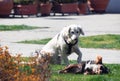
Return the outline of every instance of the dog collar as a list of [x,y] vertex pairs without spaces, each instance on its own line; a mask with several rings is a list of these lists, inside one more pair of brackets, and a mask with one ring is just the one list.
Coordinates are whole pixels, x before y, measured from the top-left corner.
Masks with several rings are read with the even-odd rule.
[[75,43],[68,43],[65,38],[64,36],[64,40],[65,42],[68,46],[68,50],[67,54],[70,54],[72,50],[72,46],[76,45],[78,41],[77,39]]
[[[63,37],[65,42],[68,46],[68,49],[67,54],[70,54],[72,49],[72,45],[73,47],[76,43],[77,45],[78,40],[77,39],[75,43],[69,43],[67,42],[65,37]],[[61,34],[58,34],[57,39],[58,40],[60,35]]]

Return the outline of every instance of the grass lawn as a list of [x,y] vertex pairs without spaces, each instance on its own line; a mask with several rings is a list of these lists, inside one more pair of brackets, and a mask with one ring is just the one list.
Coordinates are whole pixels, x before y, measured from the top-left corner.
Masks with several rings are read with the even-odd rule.
[[[80,38],[79,42],[79,46],[83,48],[98,48],[113,49],[120,49],[120,35],[110,34],[107,34],[103,35],[98,35],[94,36],[80,37],[79,40]],[[19,43],[23,43],[38,44],[45,44],[52,38],[45,38],[47,39],[35,40],[28,40],[22,41]]]
[[[91,75],[75,74],[58,74],[58,71],[64,68],[64,66],[62,65],[51,65],[51,72],[52,72],[51,76],[50,81],[120,81],[120,64],[104,64],[110,69],[110,73],[109,74],[97,75]],[[108,34],[104,35],[98,35],[94,36],[80,37],[79,44],[80,47],[87,48],[103,48],[112,49],[116,49],[120,50],[120,35]],[[36,40],[27,40],[20,42],[23,43],[39,44],[45,44],[52,38],[46,38],[48,39]]]
[[36,27],[24,25],[0,25],[0,31],[10,31],[23,30],[28,30],[41,28],[43,27]]
[[[51,74],[50,81],[120,81],[120,64],[105,64],[105,67],[106,65],[109,70],[110,68],[110,73],[109,74],[97,75],[90,75],[76,74],[69,74],[71,73],[65,74],[58,74],[58,71],[63,69],[65,66],[63,65],[50,65],[51,70]],[[73,60],[69,62],[72,64],[75,64],[77,62]],[[22,59],[26,60],[24,59],[29,60],[28,56],[27,58],[25,57]],[[29,69],[26,70],[30,70],[31,69],[27,67]],[[26,67],[24,68],[22,69],[24,70]]]
[[106,66],[110,69],[110,73],[109,74],[97,75],[90,75],[76,74],[58,74],[58,72],[57,71],[62,69],[63,68],[65,67],[61,65],[52,65],[52,72],[53,72],[51,76],[50,81],[120,81],[120,71],[119,73],[120,69],[120,64],[106,64]]

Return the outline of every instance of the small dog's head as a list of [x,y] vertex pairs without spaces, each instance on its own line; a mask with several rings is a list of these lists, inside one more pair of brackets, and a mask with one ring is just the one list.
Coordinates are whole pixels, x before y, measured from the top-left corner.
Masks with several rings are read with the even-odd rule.
[[74,42],[78,41],[79,36],[80,34],[84,35],[84,33],[80,25],[77,25],[73,24],[75,25],[70,25],[64,28],[63,32],[64,36],[67,40],[68,43],[76,43]]
[[86,63],[84,75],[85,73],[85,75],[90,74],[99,74],[103,73],[103,67],[105,67],[101,64],[91,64],[91,61],[87,62],[89,63]]

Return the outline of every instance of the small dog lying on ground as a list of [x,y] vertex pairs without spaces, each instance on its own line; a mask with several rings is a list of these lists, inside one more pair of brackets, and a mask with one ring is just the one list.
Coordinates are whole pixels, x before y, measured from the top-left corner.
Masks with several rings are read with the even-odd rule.
[[102,63],[102,57],[101,56],[97,56],[96,60],[92,61],[94,60],[91,61],[91,60],[77,64],[71,64],[64,68],[63,70],[59,71],[59,73],[73,73],[77,74],[79,74],[77,73],[86,75],[91,74],[105,74],[109,73],[109,71],[107,67]]
[[80,74],[84,73],[85,63],[81,63],[77,64],[71,64],[67,66],[62,70],[59,71],[59,73],[72,73],[76,74],[80,73]]
[[85,75],[90,74],[105,74],[109,73],[109,71],[107,67],[105,65],[101,64],[93,64],[92,61],[88,61],[85,65],[84,72]]

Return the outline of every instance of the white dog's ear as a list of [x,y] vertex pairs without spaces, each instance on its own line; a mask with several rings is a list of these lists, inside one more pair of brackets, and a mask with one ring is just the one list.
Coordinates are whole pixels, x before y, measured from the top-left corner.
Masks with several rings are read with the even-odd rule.
[[65,27],[62,32],[64,35],[62,36],[69,36],[71,28],[69,27]]
[[83,28],[79,28],[80,34],[84,35],[84,33],[82,29]]

